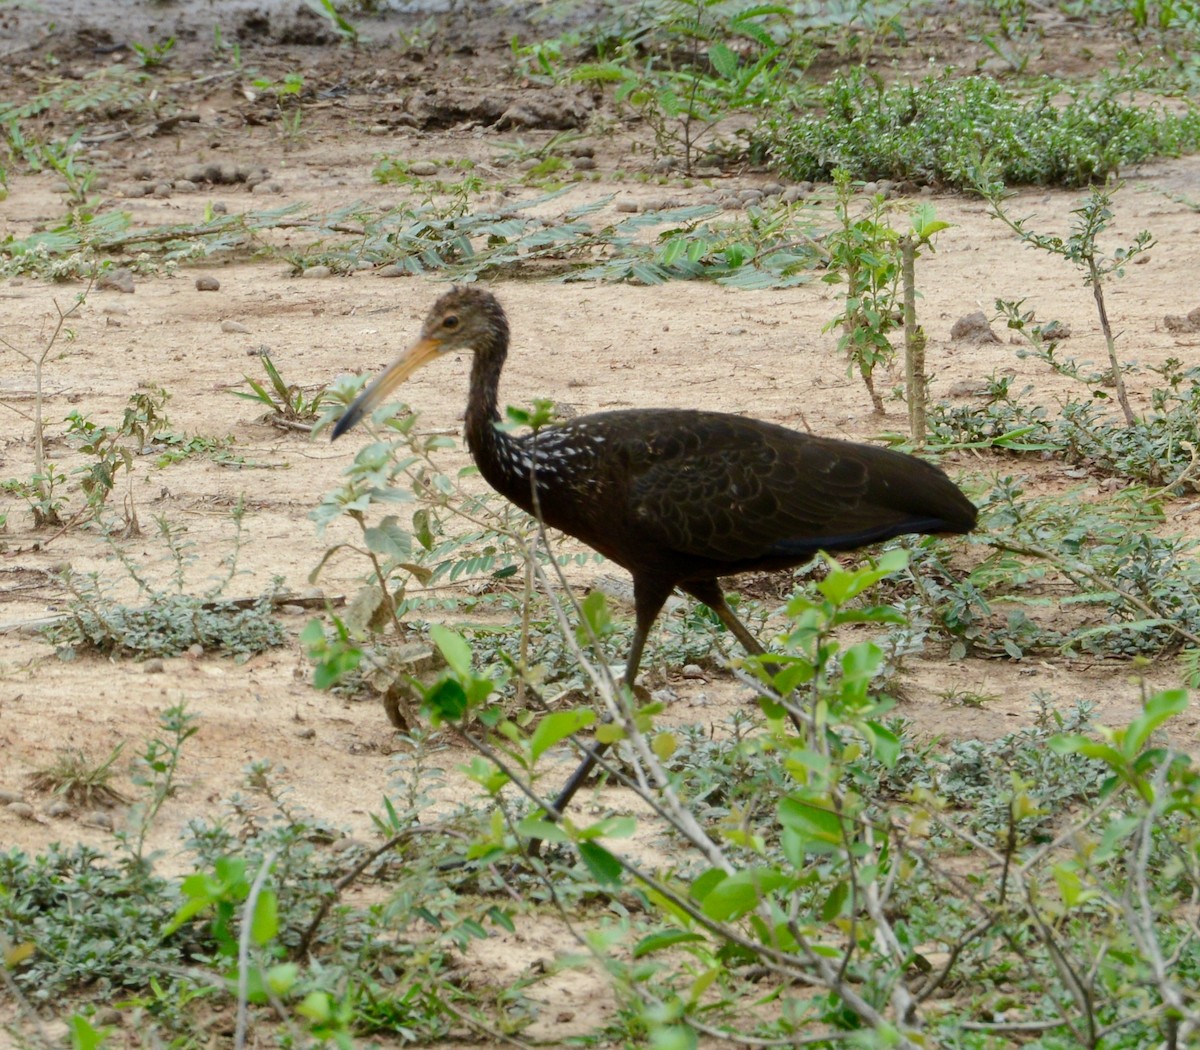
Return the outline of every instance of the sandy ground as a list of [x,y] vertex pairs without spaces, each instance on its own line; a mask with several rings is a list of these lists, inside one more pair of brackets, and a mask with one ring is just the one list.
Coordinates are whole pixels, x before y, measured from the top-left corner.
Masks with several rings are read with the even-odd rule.
[[[136,278],[135,294],[93,290],[45,366],[46,411],[52,456],[64,470],[80,461],[62,440],[61,418],[74,409],[99,422],[117,422],[130,395],[149,384],[167,389],[172,431],[233,439],[241,470],[200,456],[160,469],[147,458],[135,464],[132,493],[146,532],[122,544],[131,560],[162,574],[166,555],[150,524],[156,514],[184,527],[200,558],[188,577],[199,590],[232,542],[231,505],[245,498],[247,539],[231,594],[256,595],[276,576],[288,591],[303,592],[327,545],[352,534],[339,524],[321,539],[306,515],[337,482],[366,435],[332,444],[262,423],[255,405],[230,394],[262,374],[257,355],[265,348],[288,381],[316,390],[343,373],[376,371],[410,340],[444,283],[432,277],[385,280],[371,272],[306,280],[280,262],[243,259]],[[123,741],[130,756],[154,730],[161,710],[182,701],[199,717],[200,732],[186,748],[182,787],[157,818],[151,845],[164,850],[166,871],[178,863],[178,837],[191,816],[215,813],[251,761],[267,760],[282,770],[298,801],[320,818],[365,838],[396,768],[395,736],[378,702],[347,700],[316,691],[297,634],[311,612],[282,612],[288,644],[241,664],[205,654],[167,659],[154,674],[138,661],[86,656],[64,663],[41,637],[15,628],[64,609],[66,594],[55,573],[64,566],[105,574],[121,596],[130,590],[104,539],[92,528],[34,529],[22,500],[0,494],[8,530],[0,535],[0,787],[34,807],[31,819],[0,807],[0,847],[39,851],[55,841],[110,846],[112,833],[79,812],[54,820],[27,778],[70,748],[101,758]],[[501,395],[515,404],[546,396],[585,411],[624,407],[690,406],[741,412],[800,429],[861,440],[904,426],[903,405],[889,401],[887,418],[874,418],[858,380],[848,376],[825,324],[837,311],[836,290],[816,280],[788,291],[737,291],[697,282],[656,286],[505,281],[492,284],[509,313],[515,340]],[[415,192],[372,182],[373,159],[382,152],[411,161],[466,156],[486,162],[508,135],[467,120],[449,128],[375,127],[381,97],[354,89],[306,112],[299,140],[285,140],[275,122],[253,123],[247,114],[261,111],[234,79],[188,89],[187,102],[200,118],[162,135],[106,144],[104,207],[128,209],[138,225],[199,221],[212,200],[237,213],[262,204],[242,186],[216,186],[160,199],[121,196],[140,166],[161,178],[210,159],[267,167],[282,189],[270,204],[302,203],[308,213],[327,212],[354,201],[394,206]],[[1074,333],[1064,351],[1100,363],[1105,353],[1091,295],[1076,272],[1053,258],[1026,250],[974,200],[935,196],[938,217],[953,223],[918,269],[935,400],[1004,372],[1035,386],[1045,404],[1066,393],[1064,381],[1005,342],[982,347],[951,342],[952,322],[999,299],[1027,299],[1040,316],[1067,321]],[[1195,356],[1200,337],[1168,332],[1161,319],[1199,306],[1191,276],[1200,270],[1200,159],[1169,160],[1127,173],[1108,244],[1123,244],[1150,228],[1158,245],[1108,291],[1123,357],[1146,365]],[[1127,718],[1139,700],[1128,665],[1075,659],[947,662],[944,646],[908,663],[899,710],[925,736],[994,737],[1031,721],[1034,691],[1045,690],[1063,710],[1081,698],[1094,702],[1107,722]],[[21,278],[0,285],[0,337],[32,352],[82,285]],[[31,472],[32,370],[18,353],[0,347],[0,403],[7,421],[0,438],[0,477],[25,479]],[[449,358],[416,375],[403,391],[427,429],[458,434],[466,395],[466,361]],[[978,499],[997,476],[1026,474],[1040,492],[1099,485],[1062,463],[1011,461],[960,453],[941,462]],[[23,237],[65,213],[54,176],[14,174],[0,212],[0,238]],[[748,699],[744,689],[719,672],[700,682],[657,667],[678,695],[680,720],[719,722]],[[637,127],[591,136],[601,174],[649,165]],[[1079,193],[1021,192],[1011,211],[1063,232]],[[663,186],[601,180],[577,184],[550,207],[562,211],[615,191],[644,200],[663,197]],[[278,47],[261,59],[278,72],[299,61],[312,84],[354,62]],[[453,55],[419,64],[392,54],[392,76],[416,69],[445,85],[457,83],[468,58]],[[319,585],[330,598],[354,594],[362,566],[345,557],[327,566]],[[520,950],[506,941],[490,946],[518,970],[535,956],[556,950],[553,939]],[[447,745],[448,799],[471,789],[453,768],[469,754]],[[111,60],[81,47],[64,56],[80,72]],[[770,176],[753,172],[723,176],[717,188],[762,185]],[[1144,369],[1130,381],[1135,405],[1147,406],[1152,375]],[[1177,685],[1179,668],[1167,662],[1148,671],[1152,685]],[[200,59],[173,67],[170,75],[195,81],[211,67]],[[547,1012],[547,1035],[585,1030],[595,1017],[576,1017],[555,1029]],[[1191,529],[1182,500],[1169,509],[1169,528]],[[685,203],[711,189],[671,184],[669,194]],[[989,696],[979,708],[950,705],[954,692]],[[621,796],[607,790],[583,804],[621,808]],[[220,292],[198,292],[195,278],[218,276]],[[448,474],[467,462],[460,450],[443,455]],[[568,570],[584,588],[595,569]],[[886,392],[902,379],[897,370],[879,384]],[[553,134],[535,129],[520,133],[532,142]],[[912,201],[894,200],[898,224]],[[610,204],[593,222],[617,217]],[[230,319],[248,331],[222,331]]]

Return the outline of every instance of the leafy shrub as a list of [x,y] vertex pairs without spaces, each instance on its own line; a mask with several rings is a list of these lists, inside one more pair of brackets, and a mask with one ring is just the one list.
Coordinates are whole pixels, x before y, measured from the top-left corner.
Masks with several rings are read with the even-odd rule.
[[756,134],[782,172],[797,179],[827,179],[835,168],[846,168],[857,179],[895,178],[962,187],[971,185],[985,162],[1005,184],[1083,186],[1155,155],[1174,155],[1196,149],[1200,142],[1200,117],[1194,111],[1179,117],[1156,105],[1138,105],[1120,99],[1133,85],[1114,78],[1093,86],[1071,88],[1047,79],[1031,93],[1020,93],[988,77],[929,77],[919,84],[899,84],[887,87],[859,68],[833,79],[819,96],[819,113],[797,116],[789,111],[769,119]]

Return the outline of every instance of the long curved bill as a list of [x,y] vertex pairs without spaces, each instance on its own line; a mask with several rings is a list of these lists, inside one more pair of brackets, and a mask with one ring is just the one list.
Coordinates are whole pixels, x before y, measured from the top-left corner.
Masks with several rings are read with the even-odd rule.
[[331,440],[335,440],[355,426],[358,422],[386,401],[387,396],[417,370],[438,355],[438,344],[431,339],[422,339],[416,343],[372,382],[349,407],[336,424],[332,432]]

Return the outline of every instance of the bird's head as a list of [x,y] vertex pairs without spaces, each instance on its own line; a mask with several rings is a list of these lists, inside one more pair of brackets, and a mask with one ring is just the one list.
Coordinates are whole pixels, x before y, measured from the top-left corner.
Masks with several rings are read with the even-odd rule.
[[419,338],[407,351],[373,381],[348,408],[333,429],[332,439],[337,439],[386,401],[387,396],[420,367],[449,352],[490,350],[502,352],[507,348],[508,326],[504,313],[495,297],[484,289],[466,286],[453,288],[437,300],[424,321]]

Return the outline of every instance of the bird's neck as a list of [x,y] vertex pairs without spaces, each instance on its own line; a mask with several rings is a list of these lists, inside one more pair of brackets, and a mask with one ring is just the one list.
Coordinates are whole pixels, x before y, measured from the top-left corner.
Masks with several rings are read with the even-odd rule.
[[502,421],[498,408],[498,389],[500,373],[504,363],[504,353],[476,353],[473,361],[464,432],[471,454],[484,477],[492,487],[526,510],[530,501],[530,460],[522,439],[496,427]]

